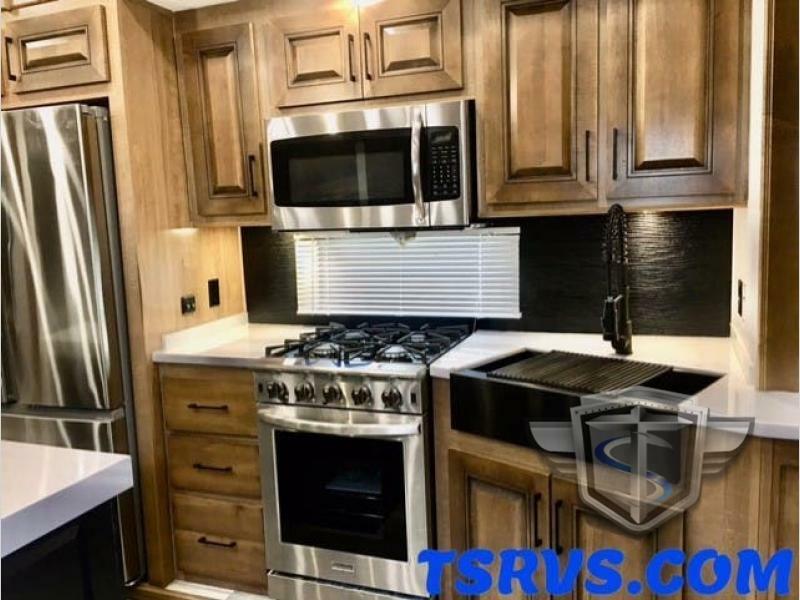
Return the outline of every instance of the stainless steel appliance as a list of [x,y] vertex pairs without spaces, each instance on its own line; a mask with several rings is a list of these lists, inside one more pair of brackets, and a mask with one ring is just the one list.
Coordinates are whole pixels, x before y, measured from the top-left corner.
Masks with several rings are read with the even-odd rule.
[[430,435],[428,363],[469,334],[466,327],[410,329],[398,324],[363,325],[354,328],[332,325],[268,351],[267,368],[255,376],[257,388],[267,562],[270,596],[280,600],[315,598],[330,600],[396,598],[398,594],[425,597],[426,570],[417,564],[417,553],[433,544],[432,498],[429,460],[433,445]]
[[[110,130],[106,109],[75,104],[2,112],[2,439],[128,454],[135,447],[131,385]],[[137,581],[143,573],[144,565],[137,488],[119,498],[117,509],[121,538],[123,571],[127,584]]]
[[282,230],[415,228],[469,225],[474,170],[472,146],[474,102],[468,99],[444,102],[275,118],[267,122],[267,131],[273,227]]

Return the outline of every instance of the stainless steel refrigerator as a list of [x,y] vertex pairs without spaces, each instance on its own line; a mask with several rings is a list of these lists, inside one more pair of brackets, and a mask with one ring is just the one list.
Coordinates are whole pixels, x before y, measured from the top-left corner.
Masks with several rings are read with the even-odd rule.
[[[2,112],[2,229],[0,233],[2,255],[2,439],[131,454],[137,480],[131,380],[110,129],[106,108],[72,104]],[[120,497],[117,503],[122,561],[126,584],[142,578],[144,563],[138,488]]]

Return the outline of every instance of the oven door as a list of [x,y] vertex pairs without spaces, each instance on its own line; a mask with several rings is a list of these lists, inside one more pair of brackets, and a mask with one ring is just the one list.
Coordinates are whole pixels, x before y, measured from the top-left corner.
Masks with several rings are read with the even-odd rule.
[[290,406],[267,406],[259,409],[259,432],[261,453],[267,569],[280,573],[349,584],[419,596],[425,596],[425,570],[415,560],[420,551],[430,546],[429,499],[427,495],[424,437],[421,416],[375,413]]
[[270,185],[272,190],[273,228],[283,230],[298,230],[426,227],[429,223],[423,202],[420,169],[421,132],[424,125],[425,106],[406,106],[402,107],[277,118],[268,123]]

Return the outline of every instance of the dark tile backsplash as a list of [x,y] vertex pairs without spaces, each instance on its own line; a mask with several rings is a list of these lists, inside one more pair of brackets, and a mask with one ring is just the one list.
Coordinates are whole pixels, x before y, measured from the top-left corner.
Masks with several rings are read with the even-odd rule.
[[[711,336],[729,336],[731,271],[732,211],[638,213],[629,215],[629,238],[631,305],[634,333]],[[567,332],[600,332],[600,317],[605,291],[605,268],[601,258],[604,216],[571,216],[504,220],[497,225],[519,225],[521,229],[520,252],[520,304],[523,315],[519,320],[479,320],[478,325],[485,328]],[[312,317],[296,315],[293,235],[272,232],[268,227],[242,228],[243,261],[248,311],[252,322],[299,323],[324,323],[330,320],[353,323],[366,318],[326,316]]]

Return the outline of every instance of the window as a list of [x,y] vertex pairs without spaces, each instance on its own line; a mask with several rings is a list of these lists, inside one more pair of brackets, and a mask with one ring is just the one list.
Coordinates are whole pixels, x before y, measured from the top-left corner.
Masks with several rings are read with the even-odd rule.
[[295,236],[298,314],[474,317],[519,318],[519,228],[478,228],[459,231],[425,231],[407,238],[385,233],[330,233],[318,235],[299,234]]

